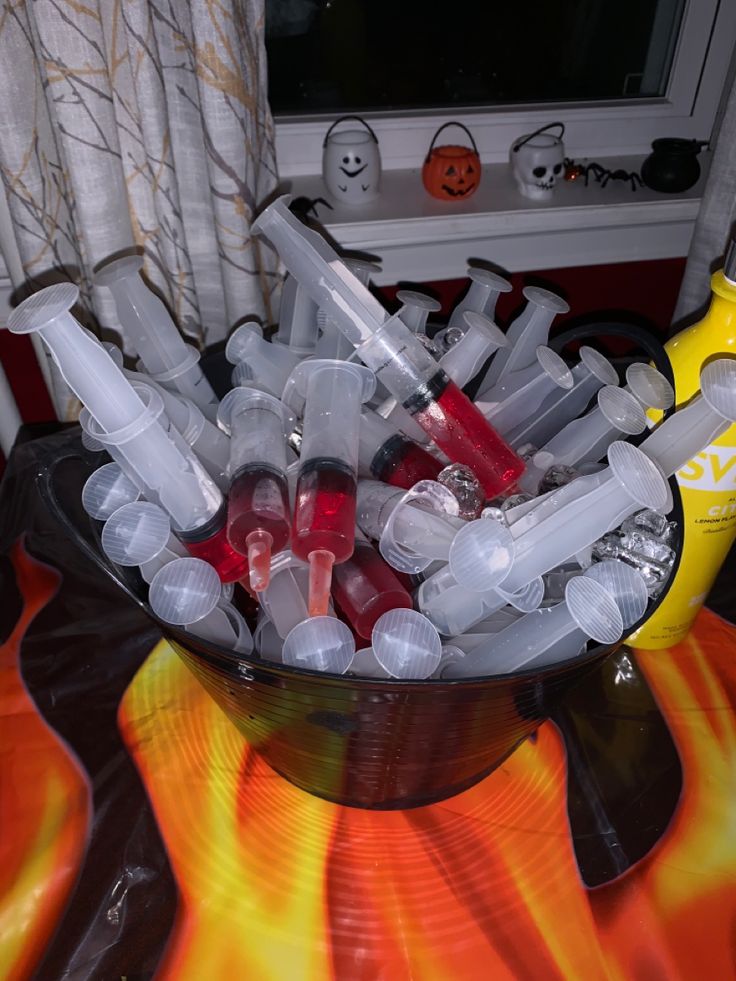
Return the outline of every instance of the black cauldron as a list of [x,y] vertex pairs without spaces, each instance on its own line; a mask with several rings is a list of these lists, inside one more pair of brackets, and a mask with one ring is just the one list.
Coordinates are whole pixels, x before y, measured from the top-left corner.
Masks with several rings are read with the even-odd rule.
[[676,138],[661,138],[653,141],[652,152],[643,163],[641,171],[641,178],[647,186],[654,190],[666,193],[675,193],[682,192],[690,188],[697,182],[701,171],[697,156],[707,143],[701,141]]

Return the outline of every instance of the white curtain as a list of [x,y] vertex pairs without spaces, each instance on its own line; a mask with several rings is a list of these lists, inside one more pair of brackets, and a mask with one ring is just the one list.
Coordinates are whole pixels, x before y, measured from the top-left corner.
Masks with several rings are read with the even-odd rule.
[[[91,288],[91,270],[107,257],[135,246],[144,254],[146,276],[162,295],[184,334],[200,347],[223,339],[234,323],[249,315],[268,321],[278,278],[274,255],[249,237],[254,210],[275,190],[276,174],[272,118],[267,104],[263,0],[17,0],[3,5],[0,22],[0,170],[12,221],[12,238],[25,282],[13,282],[30,290],[64,277],[80,284],[83,307],[95,313],[98,325],[117,331],[114,308],[106,291]],[[77,406],[52,367],[52,393],[60,419],[73,418]]]
[[709,173],[689,252],[684,276],[673,320],[676,329],[694,320],[696,315],[710,299],[710,275],[724,253],[731,229],[736,219],[736,84],[730,93],[721,122]]

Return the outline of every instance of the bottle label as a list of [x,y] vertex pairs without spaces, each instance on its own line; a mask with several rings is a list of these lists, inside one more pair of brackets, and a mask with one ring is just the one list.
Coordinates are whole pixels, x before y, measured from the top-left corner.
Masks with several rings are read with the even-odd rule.
[[[685,637],[705,599],[736,535],[736,447],[714,443],[693,458],[676,475],[681,492],[685,524],[681,561],[675,577],[661,605],[638,631],[628,639],[634,644],[646,648],[660,648],[674,645]],[[734,437],[733,427],[723,436]]]
[[712,444],[686,464],[677,474],[678,484],[683,488],[688,488],[693,490],[715,492],[736,492],[736,447]]

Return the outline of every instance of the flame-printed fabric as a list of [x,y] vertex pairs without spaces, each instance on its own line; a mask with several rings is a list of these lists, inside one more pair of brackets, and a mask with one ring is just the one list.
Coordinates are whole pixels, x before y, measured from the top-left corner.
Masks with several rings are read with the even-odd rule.
[[[249,228],[255,208],[275,189],[276,175],[273,123],[267,101],[263,0],[229,0],[173,3],[162,0],[13,0],[0,17],[0,177],[5,187],[18,256],[7,264],[15,286],[48,283],[49,274],[73,278],[82,289],[82,306],[94,310],[100,326],[119,331],[113,300],[105,290],[91,290],[90,279],[94,266],[116,253],[138,245],[145,256],[145,274],[163,296],[181,330],[198,345],[222,340],[234,323],[248,313],[269,319],[271,296],[278,284],[275,254],[253,244]],[[49,359],[53,394],[59,418],[74,418],[77,405]]]

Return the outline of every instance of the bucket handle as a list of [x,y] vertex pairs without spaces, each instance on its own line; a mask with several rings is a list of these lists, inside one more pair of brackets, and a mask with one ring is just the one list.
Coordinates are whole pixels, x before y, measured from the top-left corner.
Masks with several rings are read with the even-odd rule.
[[348,120],[354,120],[362,124],[370,134],[374,142],[378,145],[378,139],[374,131],[366,121],[362,117],[355,115],[344,115],[335,120],[326,133],[323,142],[323,150],[327,147],[328,138],[337,125],[342,122]]
[[462,123],[455,121],[448,121],[439,127],[439,129],[435,132],[426,155],[425,162],[429,162],[431,154],[438,136],[444,129],[450,126],[456,126],[464,130],[472,145],[473,150],[477,156],[479,155],[476,143],[469,129]]
[[559,127],[560,131],[558,138],[561,142],[564,135],[565,129],[565,124],[560,121],[546,124],[533,132],[523,137],[519,142],[514,144],[513,151],[516,152],[524,145],[536,136],[554,127]]

